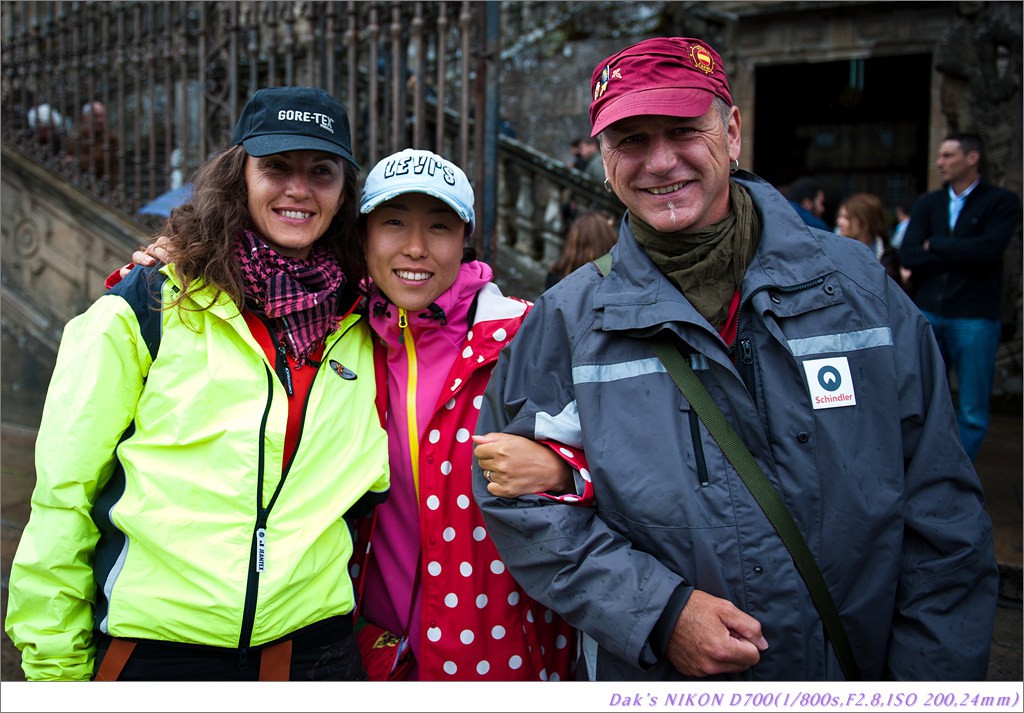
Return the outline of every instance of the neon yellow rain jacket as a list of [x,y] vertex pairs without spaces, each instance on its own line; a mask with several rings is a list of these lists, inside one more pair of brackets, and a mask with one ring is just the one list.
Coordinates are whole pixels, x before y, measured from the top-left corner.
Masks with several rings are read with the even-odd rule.
[[[289,464],[283,461],[288,404],[286,390],[235,306],[223,295],[210,310],[153,310],[158,295],[166,304],[178,289],[172,267],[137,269],[65,328],[36,443],[37,484],[32,497],[32,513],[11,569],[6,631],[21,651],[28,680],[89,680],[94,668],[93,628],[114,636],[245,648],[272,641],[309,624],[353,610],[353,589],[346,569],[353,547],[343,514],[364,496],[384,495],[389,483],[386,437],[376,412],[371,337],[364,317],[350,314],[327,339],[323,359],[311,387],[294,456]],[[192,308],[211,303],[212,290],[200,292]]]

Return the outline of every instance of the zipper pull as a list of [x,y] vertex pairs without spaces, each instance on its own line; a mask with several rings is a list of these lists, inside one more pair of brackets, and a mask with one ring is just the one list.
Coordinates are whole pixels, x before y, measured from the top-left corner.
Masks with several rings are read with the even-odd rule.
[[283,385],[284,385],[289,396],[294,395],[291,370],[288,364],[285,346],[281,345],[277,349],[277,356],[275,366],[275,370]]
[[403,308],[399,308],[399,316],[398,320],[399,332],[399,342],[404,344],[404,339],[405,331],[408,327],[407,311]]
[[752,345],[749,339],[744,339],[740,341],[741,362],[746,365],[753,364]]
[[267,527],[268,511],[265,509],[261,509],[257,520],[256,539],[256,573],[262,573],[266,571]]

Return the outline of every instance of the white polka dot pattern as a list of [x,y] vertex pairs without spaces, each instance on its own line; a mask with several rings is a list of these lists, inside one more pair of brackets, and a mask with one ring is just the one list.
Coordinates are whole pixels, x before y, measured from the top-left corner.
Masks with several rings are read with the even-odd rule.
[[[571,680],[575,646],[574,632],[565,622],[523,594],[499,556],[487,534],[472,488],[472,441],[490,369],[500,350],[518,330],[519,318],[485,321],[485,297],[496,299],[485,291],[478,300],[477,323],[462,344],[447,353],[455,362],[441,387],[442,394],[429,420],[419,423],[422,435],[419,454],[420,539],[424,574],[420,579],[423,644],[415,645],[421,680],[545,680],[550,676]],[[391,399],[396,421],[406,424],[405,403],[399,410]],[[415,344],[418,350],[423,345],[417,332]],[[557,646],[556,637],[561,637],[562,647]]]

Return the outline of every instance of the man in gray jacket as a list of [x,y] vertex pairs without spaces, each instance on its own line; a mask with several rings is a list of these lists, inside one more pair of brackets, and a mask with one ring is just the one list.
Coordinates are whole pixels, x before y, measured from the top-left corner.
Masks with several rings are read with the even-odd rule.
[[983,508],[980,482],[960,444],[941,357],[927,321],[863,246],[806,226],[776,189],[739,167],[741,123],[719,55],[699,38],[655,38],[629,47],[598,65],[592,78],[591,132],[599,138],[610,187],[628,208],[606,277],[596,268],[579,270],[542,295],[492,374],[477,432],[504,431],[559,444],[566,453],[586,455],[584,500],[572,505],[539,495],[510,499],[494,496],[482,471],[474,479],[474,493],[502,558],[527,592],[584,632],[582,675],[599,680],[654,680],[709,676],[762,680],[830,680],[844,677],[835,647],[804,581],[775,529],[652,349],[651,337],[667,336],[685,355],[792,515],[832,597],[859,673],[864,679],[984,679],[998,589],[991,523]]

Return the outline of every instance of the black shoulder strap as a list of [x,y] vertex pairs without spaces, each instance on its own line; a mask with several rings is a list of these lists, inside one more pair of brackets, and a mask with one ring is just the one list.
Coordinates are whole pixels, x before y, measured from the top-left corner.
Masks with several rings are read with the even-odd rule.
[[107,294],[117,295],[125,299],[132,308],[138,321],[141,334],[154,361],[158,352],[162,334],[162,288],[167,279],[166,275],[160,272],[160,264],[146,267],[137,266],[129,272],[127,276],[109,290]]

